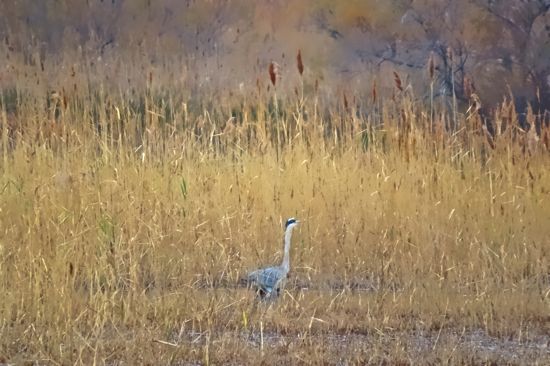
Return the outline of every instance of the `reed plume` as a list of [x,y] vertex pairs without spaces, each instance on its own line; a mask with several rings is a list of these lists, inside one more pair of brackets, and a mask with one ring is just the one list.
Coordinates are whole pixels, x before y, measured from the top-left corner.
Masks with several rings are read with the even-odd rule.
[[434,82],[435,72],[435,61],[433,52],[431,52],[430,55],[428,65],[428,71],[430,79],[432,83]]
[[372,92],[371,90],[372,98],[372,103],[375,104],[377,99],[377,86],[376,79],[374,79],[372,85]]
[[304,67],[301,54],[301,50],[299,48],[297,56],[297,65],[298,71],[300,75],[301,76],[302,76],[304,69]]
[[394,77],[395,85],[398,90],[402,92],[403,90],[402,83],[401,79],[399,75],[395,70],[393,73]]
[[271,82],[274,87],[276,86],[277,78],[277,71],[276,64],[272,61],[269,66],[269,74]]

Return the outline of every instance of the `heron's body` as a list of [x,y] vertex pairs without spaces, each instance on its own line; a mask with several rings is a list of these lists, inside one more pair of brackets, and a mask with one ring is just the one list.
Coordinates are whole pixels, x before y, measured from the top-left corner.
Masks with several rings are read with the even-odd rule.
[[284,254],[282,264],[279,266],[268,267],[256,270],[248,274],[248,283],[256,288],[257,292],[261,298],[270,298],[274,296],[278,296],[281,290],[284,286],[290,269],[290,250],[292,230],[297,225],[298,221],[291,217],[286,224],[285,239]]
[[249,273],[248,277],[248,281],[256,287],[260,297],[265,297],[269,296],[278,295],[280,291],[284,286],[285,281],[288,271],[287,271],[279,266],[275,266],[257,270]]

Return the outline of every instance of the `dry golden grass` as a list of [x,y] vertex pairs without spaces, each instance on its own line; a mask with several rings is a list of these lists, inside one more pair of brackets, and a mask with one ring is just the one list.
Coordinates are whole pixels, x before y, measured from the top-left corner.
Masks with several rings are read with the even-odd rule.
[[[449,114],[418,105],[396,73],[398,93],[394,101],[381,102],[374,90],[368,117],[350,102],[343,110],[332,100],[323,102],[304,81],[298,103],[294,94],[278,101],[261,89],[244,101],[239,97],[199,102],[158,84],[153,73],[147,73],[147,85],[133,94],[85,84],[44,97],[22,89],[2,93],[2,158],[0,184],[0,360],[18,364],[104,364],[337,363],[408,364],[549,363],[550,321],[549,156],[543,139],[530,138],[519,126],[507,103],[497,112],[498,133],[481,130],[469,117],[461,117],[459,131],[446,131]],[[280,260],[282,223],[290,215],[304,221],[295,234],[291,257],[292,274],[283,297],[273,304],[256,303],[251,292],[238,286],[239,279],[251,268]],[[541,138],[546,135],[548,121],[539,122]]]

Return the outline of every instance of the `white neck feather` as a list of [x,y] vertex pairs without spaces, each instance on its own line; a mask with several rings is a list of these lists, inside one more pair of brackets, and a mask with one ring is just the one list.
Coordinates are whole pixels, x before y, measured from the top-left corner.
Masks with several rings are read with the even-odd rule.
[[282,267],[288,272],[290,268],[290,251],[291,241],[292,231],[294,227],[294,225],[290,225],[286,230],[285,235],[284,242],[285,240],[284,250],[284,254],[283,258]]

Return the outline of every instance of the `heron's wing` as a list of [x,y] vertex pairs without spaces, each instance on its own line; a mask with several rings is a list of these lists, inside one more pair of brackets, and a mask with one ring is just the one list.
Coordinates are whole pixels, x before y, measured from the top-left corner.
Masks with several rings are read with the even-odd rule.
[[249,282],[255,283],[257,286],[267,292],[271,292],[275,288],[276,288],[280,281],[286,277],[286,272],[280,267],[269,267],[254,271],[248,274],[248,278]]

